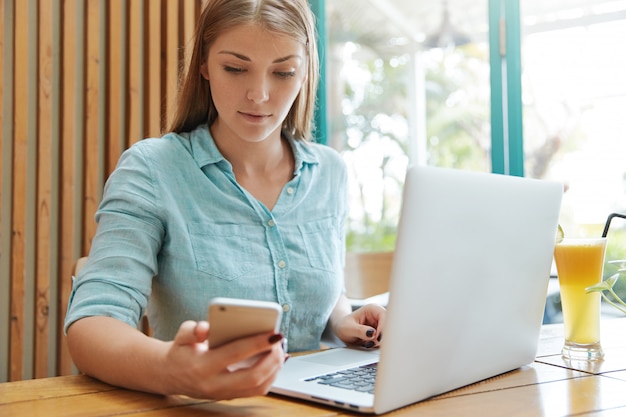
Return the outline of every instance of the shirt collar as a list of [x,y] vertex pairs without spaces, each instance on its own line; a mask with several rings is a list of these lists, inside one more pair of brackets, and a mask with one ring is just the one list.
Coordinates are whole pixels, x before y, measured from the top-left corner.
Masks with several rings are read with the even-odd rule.
[[[210,132],[210,131],[205,123],[191,132],[180,134],[189,140],[190,148],[190,152],[200,168],[210,164],[216,164],[225,159],[218,149]],[[301,140],[296,140],[287,131],[282,131],[283,136],[287,138],[291,146],[294,153],[295,159],[294,175],[298,175],[305,164],[319,164],[318,156],[313,152],[311,143]]]

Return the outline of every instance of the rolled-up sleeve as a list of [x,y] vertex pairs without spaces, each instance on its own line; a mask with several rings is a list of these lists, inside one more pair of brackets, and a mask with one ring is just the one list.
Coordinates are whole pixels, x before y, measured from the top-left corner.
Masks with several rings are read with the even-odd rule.
[[158,195],[154,183],[153,166],[142,152],[142,146],[134,146],[123,154],[116,169],[107,181],[103,199],[96,214],[98,229],[92,245],[87,264],[74,279],[65,322],[65,331],[78,319],[90,316],[110,316],[136,327],[143,315],[150,296],[152,279],[157,273],[157,256],[164,234],[164,229]]

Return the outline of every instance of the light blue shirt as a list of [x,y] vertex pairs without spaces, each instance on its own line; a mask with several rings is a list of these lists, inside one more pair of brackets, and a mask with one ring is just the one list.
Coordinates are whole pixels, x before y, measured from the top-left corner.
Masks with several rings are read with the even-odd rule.
[[219,152],[205,124],[190,133],[178,134],[170,133],[161,138],[141,140],[125,152],[107,182],[101,204],[96,214],[97,232],[93,240],[88,262],[75,279],[65,322],[65,330],[77,319],[89,316],[111,316],[135,327],[146,310],[155,338],[172,340],[184,320],[205,320],[210,299],[217,296],[275,301],[283,306],[283,318],[280,330],[288,340],[290,351],[317,349],[330,314],[343,288],[343,266],[345,251],[345,221],[347,214],[347,174],[344,162],[336,151],[327,146],[289,139],[296,159],[294,176],[284,187],[273,210],[268,209],[237,183],[231,165]]

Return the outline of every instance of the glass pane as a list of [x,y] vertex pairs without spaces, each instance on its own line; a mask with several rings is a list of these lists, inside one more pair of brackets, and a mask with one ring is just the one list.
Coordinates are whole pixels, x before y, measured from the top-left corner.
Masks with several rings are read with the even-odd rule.
[[623,211],[626,207],[624,191],[626,178],[626,52],[622,42],[626,37],[626,2],[602,0],[562,0],[551,2],[540,0],[527,0],[521,6],[523,31],[522,46],[525,164],[526,176],[556,180],[566,184],[561,221],[567,235],[600,235],[607,216],[613,211]]
[[330,137],[329,144],[341,152],[349,168],[351,187],[351,210],[349,223],[348,250],[389,250],[394,248],[405,169],[410,164],[423,164],[489,172],[491,168],[490,156],[489,71],[487,0],[476,1],[460,0],[439,1],[423,0],[326,0],[328,44],[327,56],[328,70],[327,78]]
[[[564,182],[565,189],[560,220],[566,236],[601,236],[608,215],[613,212],[626,213],[626,137],[626,49],[622,46],[626,35],[626,1],[594,0],[560,0],[552,2],[541,0],[527,0],[521,3],[522,25],[522,79],[524,115],[525,176]],[[617,261],[626,259],[626,221],[618,218],[612,222],[608,239],[604,272],[607,279],[625,265]],[[548,296],[547,305],[555,307],[543,320],[560,321],[560,303],[557,289]],[[622,298],[626,298],[626,282],[623,277],[613,288]],[[604,302],[603,315],[623,315]]]

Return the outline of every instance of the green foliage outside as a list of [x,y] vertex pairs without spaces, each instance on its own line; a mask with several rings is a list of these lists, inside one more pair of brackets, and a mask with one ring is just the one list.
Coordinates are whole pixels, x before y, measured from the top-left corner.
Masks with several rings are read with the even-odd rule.
[[[414,73],[411,58],[407,53],[384,55],[364,44],[358,46],[360,60],[354,62],[361,76],[356,79],[346,78],[340,88],[342,114],[333,114],[330,118],[331,136],[340,139],[342,153],[347,160],[361,158],[359,150],[371,146],[379,146],[379,156],[368,161],[368,180],[355,171],[352,180],[359,189],[351,203],[368,208],[372,193],[365,192],[371,184],[371,175],[376,174],[376,181],[383,184],[376,210],[357,210],[357,214],[350,217],[348,225],[347,251],[386,251],[394,249],[404,175],[410,150],[408,129],[410,114],[410,87]],[[425,61],[427,164],[436,166],[483,171],[490,171],[490,151],[488,58],[485,51],[469,45],[462,48],[440,50],[419,55]],[[331,50],[341,49],[341,45],[335,45]]]
[[[606,250],[604,271],[603,275],[605,280],[617,273],[618,269],[625,268],[626,262],[626,229],[622,228],[614,229],[612,226],[609,231]],[[614,292],[623,300],[626,300],[626,275],[622,274],[613,287]]]

